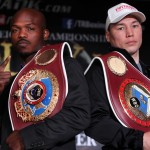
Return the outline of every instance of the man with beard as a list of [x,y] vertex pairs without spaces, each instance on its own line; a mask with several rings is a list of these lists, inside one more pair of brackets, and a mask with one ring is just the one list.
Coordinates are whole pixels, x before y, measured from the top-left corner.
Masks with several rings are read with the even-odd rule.
[[[4,71],[5,67],[11,58],[9,56],[0,67],[0,119],[1,149],[5,150],[9,149],[14,150],[34,149],[45,150],[75,150],[75,136],[85,129],[88,126],[90,118],[90,109],[87,84],[82,70],[79,64],[71,57],[71,52],[68,50],[69,55],[65,53],[64,47],[69,45],[65,43],[60,45],[50,47],[45,44],[48,39],[50,33],[46,26],[46,21],[44,15],[38,10],[28,8],[24,8],[20,10],[13,16],[11,24],[11,37],[14,50],[18,52],[22,59],[23,68],[19,72],[16,77],[11,77],[11,73],[8,71]],[[54,109],[54,105],[58,110]]]

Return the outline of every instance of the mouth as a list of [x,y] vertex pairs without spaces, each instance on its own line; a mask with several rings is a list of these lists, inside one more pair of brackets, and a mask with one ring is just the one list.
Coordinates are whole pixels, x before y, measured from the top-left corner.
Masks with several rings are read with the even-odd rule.
[[25,40],[21,40],[17,42],[17,46],[21,47],[25,47],[30,44],[30,42]]
[[136,43],[136,41],[130,41],[126,43],[129,45],[135,45]]

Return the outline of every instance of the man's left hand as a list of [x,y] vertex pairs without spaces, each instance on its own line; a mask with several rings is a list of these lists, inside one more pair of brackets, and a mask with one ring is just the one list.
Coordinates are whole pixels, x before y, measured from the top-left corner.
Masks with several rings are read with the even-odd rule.
[[24,146],[23,141],[19,132],[20,131],[15,131],[11,133],[6,140],[6,144],[7,144],[10,150],[24,150]]

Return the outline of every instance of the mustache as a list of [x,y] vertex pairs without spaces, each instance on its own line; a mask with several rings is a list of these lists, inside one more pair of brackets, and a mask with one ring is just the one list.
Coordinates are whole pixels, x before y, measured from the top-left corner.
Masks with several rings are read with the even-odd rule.
[[31,43],[27,40],[25,39],[22,39],[18,40],[16,44],[19,45],[19,44],[24,43],[30,44]]

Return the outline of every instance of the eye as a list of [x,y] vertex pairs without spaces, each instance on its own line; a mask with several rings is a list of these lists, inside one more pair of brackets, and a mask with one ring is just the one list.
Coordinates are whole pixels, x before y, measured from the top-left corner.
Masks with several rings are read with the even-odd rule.
[[33,31],[35,29],[32,27],[28,27],[28,31]]
[[19,31],[18,30],[17,28],[12,28],[11,31],[11,33],[15,33]]
[[133,28],[136,28],[140,25],[137,24],[132,25]]
[[117,30],[124,30],[124,27],[118,27]]

